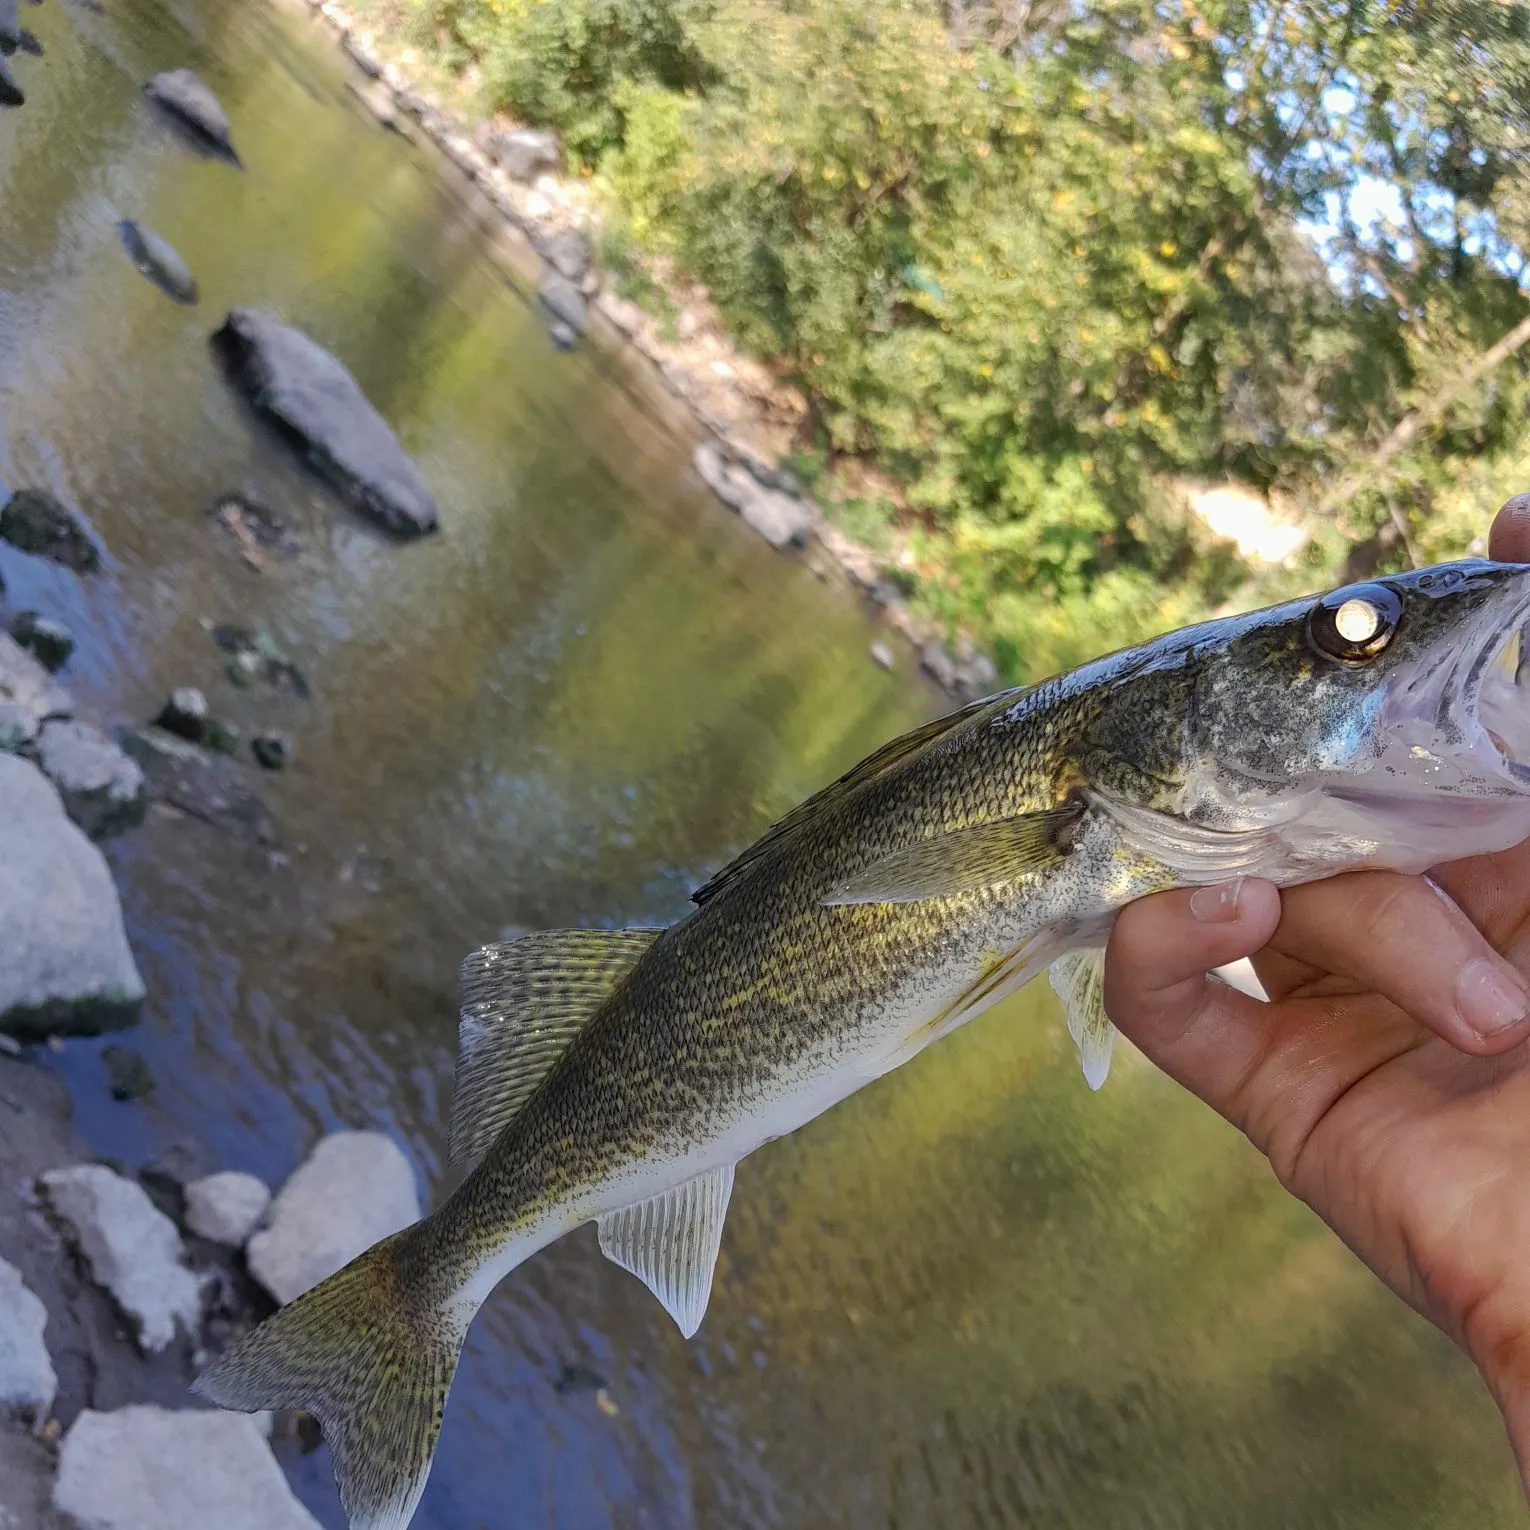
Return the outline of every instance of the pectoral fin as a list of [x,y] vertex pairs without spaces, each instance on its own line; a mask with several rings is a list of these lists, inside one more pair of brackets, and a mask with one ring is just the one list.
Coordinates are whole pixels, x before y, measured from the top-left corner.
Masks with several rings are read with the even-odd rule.
[[1103,947],[1088,947],[1067,952],[1052,963],[1048,971],[1049,982],[1064,1006],[1069,1032],[1077,1047],[1085,1079],[1092,1090],[1100,1090],[1108,1077],[1116,1030],[1105,1011],[1103,1002],[1105,953]]
[[708,1171],[657,1196],[597,1218],[599,1241],[604,1256],[644,1281],[689,1339],[699,1327],[707,1307],[724,1220],[734,1178],[734,1164]]
[[1087,808],[1080,800],[1053,809],[940,834],[885,856],[832,891],[824,901],[826,905],[908,902],[943,897],[1009,883],[1056,865],[1068,852],[1071,836]]

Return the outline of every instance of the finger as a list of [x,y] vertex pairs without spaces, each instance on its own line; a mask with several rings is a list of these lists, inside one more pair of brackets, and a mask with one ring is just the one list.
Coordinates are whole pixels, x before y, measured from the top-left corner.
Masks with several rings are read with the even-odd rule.
[[1515,968],[1500,956],[1443,889],[1427,878],[1386,871],[1361,871],[1291,889],[1283,896],[1281,920],[1269,944],[1273,952],[1379,993],[1454,1046],[1471,1053],[1495,1054],[1520,1043],[1530,1028],[1530,989]]
[[1247,879],[1224,886],[1162,893],[1129,905],[1118,915],[1106,952],[1104,1000],[1110,1019],[1157,1065],[1224,1115],[1230,1115],[1238,1089],[1260,1053],[1269,1007],[1207,975],[1211,969],[1247,956],[1267,943],[1280,919],[1280,895],[1271,883]]
[[1530,494],[1519,494],[1507,501],[1496,514],[1489,534],[1489,552],[1493,559],[1509,562],[1530,562]]

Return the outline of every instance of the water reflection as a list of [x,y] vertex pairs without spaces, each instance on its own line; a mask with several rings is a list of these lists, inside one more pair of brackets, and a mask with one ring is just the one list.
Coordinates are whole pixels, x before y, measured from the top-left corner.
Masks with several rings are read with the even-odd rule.
[[[504,927],[663,921],[682,914],[690,887],[796,799],[937,704],[908,680],[871,667],[862,615],[754,541],[687,478],[685,434],[658,421],[617,359],[555,353],[476,211],[420,152],[366,124],[306,24],[250,0],[124,0],[101,13],[61,0],[33,13],[47,59],[28,62],[28,107],[0,118],[0,482],[46,485],[88,513],[110,552],[94,582],[0,551],[10,602],[63,617],[81,640],[71,679],[85,702],[113,722],[147,717],[171,684],[200,684],[232,721],[279,723],[297,739],[294,768],[265,784],[290,848],[284,866],[193,823],[157,818],[111,851],[152,1001],[138,1040],[159,1080],[147,1105],[113,1106],[93,1046],[63,1055],[86,1133],[101,1150],[139,1161],[177,1146],[278,1180],[326,1126],[379,1124],[406,1143],[433,1193],[443,1185],[455,966],[465,951]],[[1046,995],[1029,993],[741,1168],[709,1320],[686,1345],[635,1280],[601,1261],[585,1231],[510,1278],[473,1332],[419,1524],[427,1530],[493,1526],[741,1526],[1438,1527],[1518,1523],[1518,1495],[1495,1415],[1458,1356],[1373,1284],[1225,1130],[1128,1054],[1100,1098],[1083,1089]],[[205,338],[231,304],[267,303],[341,354],[417,456],[442,507],[442,535],[401,549],[346,514],[281,452],[217,378]],[[139,81],[182,63],[198,68],[229,106],[247,173],[189,155],[142,103]],[[231,689],[206,625],[223,620],[265,629],[310,677],[313,699]],[[252,494],[292,523],[303,550],[255,574],[207,516],[229,490]],[[176,308],[132,269],[116,238],[121,217],[141,218],[183,253],[203,288],[198,309]],[[340,1523],[322,1454],[288,1464],[325,1524]]]

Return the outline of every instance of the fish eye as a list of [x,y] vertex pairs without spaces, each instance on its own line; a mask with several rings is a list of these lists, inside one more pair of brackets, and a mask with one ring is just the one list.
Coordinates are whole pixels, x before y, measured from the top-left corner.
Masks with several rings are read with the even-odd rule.
[[1313,648],[1322,656],[1346,665],[1361,665],[1374,658],[1385,649],[1395,632],[1402,613],[1402,601],[1391,588],[1379,584],[1365,584],[1341,589],[1324,596],[1316,603],[1308,619],[1308,638]]

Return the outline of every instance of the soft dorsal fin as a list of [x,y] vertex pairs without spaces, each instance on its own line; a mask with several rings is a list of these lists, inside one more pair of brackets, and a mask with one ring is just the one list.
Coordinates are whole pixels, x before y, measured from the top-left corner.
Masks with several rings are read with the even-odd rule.
[[707,1171],[663,1193],[597,1218],[600,1249],[608,1259],[642,1279],[689,1339],[699,1327],[707,1307],[722,1230],[734,1177],[733,1163]]
[[1069,951],[1055,960],[1049,968],[1049,981],[1064,1006],[1069,1032],[1078,1049],[1081,1066],[1087,1083],[1092,1090],[1100,1090],[1108,1077],[1116,1029],[1106,1013],[1103,1002],[1105,955],[1104,947],[1092,946]]
[[567,930],[536,933],[511,942],[486,945],[467,957],[460,970],[459,1048],[448,1155],[453,1163],[470,1163],[480,1157],[541,1082],[582,1027],[663,932],[656,928],[613,930]]
[[850,792],[896,767],[936,740],[941,739],[995,700],[989,696],[923,725],[887,743],[830,784],[809,797],[767,829],[763,835],[692,894],[694,903],[705,903],[780,844],[783,839],[823,811],[837,804]]

